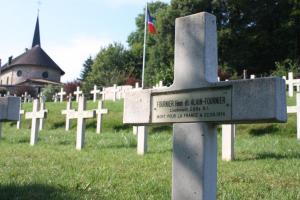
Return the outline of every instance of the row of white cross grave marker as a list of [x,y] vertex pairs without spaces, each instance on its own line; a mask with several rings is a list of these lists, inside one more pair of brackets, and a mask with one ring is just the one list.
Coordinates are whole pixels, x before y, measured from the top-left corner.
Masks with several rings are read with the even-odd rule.
[[[135,88],[131,88],[133,87],[129,85],[118,86],[115,84],[111,87],[103,87],[102,92],[95,84],[93,90],[89,91],[91,92],[89,93],[93,95],[93,100],[95,103],[100,95],[102,96],[101,100],[111,100],[115,101],[118,99],[124,98],[125,93],[130,90],[142,89],[139,86],[139,85],[138,81],[135,85]],[[54,102],[58,102],[58,98],[60,102],[63,102],[63,99],[66,94],[62,87],[60,91],[60,92],[54,94],[53,97]],[[81,91],[79,86],[77,86],[76,91],[73,92],[73,93],[76,97],[76,102],[78,102],[80,96],[83,95],[83,92]],[[155,88],[163,88],[163,82],[161,81],[159,81],[159,83],[152,87]]]
[[[216,17],[206,12],[176,19],[175,38],[174,84],[169,87],[150,89],[140,89],[128,90],[125,96],[124,105],[123,122],[137,126],[138,138],[141,137],[145,142],[147,137],[145,125],[158,124],[173,124],[172,200],[188,199],[193,200],[216,200],[217,170],[217,124],[253,123],[278,122],[287,122],[287,111],[285,93],[285,81],[280,78],[262,78],[258,79],[217,82],[217,44]],[[78,111],[73,110],[69,97],[67,109],[61,112],[66,115],[66,131],[70,126],[70,119],[77,119],[77,131],[76,148],[81,149],[84,143],[85,119],[100,115],[97,119],[101,120],[101,114],[108,112],[102,109],[102,102],[99,100],[98,109],[86,111],[86,101],[84,96],[78,96]],[[35,143],[37,139],[39,120],[44,118],[47,112],[45,108],[40,108],[38,100],[34,100],[32,113],[26,113],[26,118],[32,118],[31,145]],[[0,120],[15,120],[19,118],[20,102],[13,108],[10,99],[15,97],[6,97],[0,100]],[[226,142],[228,150],[231,146],[230,142]],[[299,108],[300,96],[298,96],[297,104]],[[294,112],[296,108],[290,108],[289,111]],[[101,131],[101,123],[96,132]],[[232,142],[235,135],[230,135]],[[15,112],[7,112],[11,109]]]
[[[102,115],[108,113],[107,109],[103,108],[103,101],[99,100],[97,109],[90,110],[90,111],[86,110],[86,100],[84,96],[80,96],[78,104],[78,110],[72,109],[72,102],[70,97],[67,104],[67,109],[62,111],[62,115],[66,115],[66,119],[65,130],[68,131],[70,130],[70,119],[77,119],[77,130],[76,145],[76,149],[80,150],[84,147],[85,129],[85,120],[89,118],[94,118],[97,114],[97,120],[96,133],[100,134],[102,123]],[[32,119],[31,130],[30,144],[35,145],[38,140],[38,132],[43,129],[44,119],[47,115],[48,111],[45,107],[45,102],[44,98],[40,98],[40,100],[36,99],[33,102],[33,108],[32,112],[25,112],[20,109],[20,100],[16,97],[19,101],[19,108],[18,106],[19,112],[18,117],[14,120],[17,120],[17,129],[20,129],[21,125],[21,115],[25,113],[25,119]]]

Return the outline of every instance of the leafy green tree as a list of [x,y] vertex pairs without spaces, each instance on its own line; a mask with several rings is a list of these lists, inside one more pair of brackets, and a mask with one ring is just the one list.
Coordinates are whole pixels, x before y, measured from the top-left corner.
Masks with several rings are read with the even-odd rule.
[[84,84],[84,88],[88,88],[91,89],[95,83],[98,86],[111,86],[114,84],[122,84],[126,82],[127,78],[132,76],[134,70],[131,65],[132,64],[130,52],[124,48],[126,47],[119,43],[113,43],[107,47],[100,50],[96,57],[92,66],[92,70],[88,75]]
[[83,68],[80,75],[80,79],[81,81],[85,81],[87,77],[89,72],[92,70],[93,60],[91,56],[88,56],[90,57],[86,60],[85,61],[83,64]]

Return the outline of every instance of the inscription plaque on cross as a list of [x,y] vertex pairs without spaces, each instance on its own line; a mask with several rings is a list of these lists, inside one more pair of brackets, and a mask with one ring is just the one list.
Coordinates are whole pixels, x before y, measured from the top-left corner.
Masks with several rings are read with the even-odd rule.
[[172,200],[178,200],[186,199],[193,200],[216,200],[217,170],[217,124],[275,122],[286,122],[285,82],[280,78],[271,78],[217,82],[217,43],[216,20],[215,16],[204,12],[176,19],[175,32],[174,84],[167,88],[152,90],[132,91],[125,94],[123,122],[129,124],[140,125],[173,123],[173,149],[172,172]]
[[77,129],[76,144],[76,148],[77,150],[81,150],[82,149],[84,145],[85,131],[85,123],[86,119],[90,118],[94,118],[96,113],[95,110],[89,110],[91,111],[86,110],[86,100],[84,96],[80,96],[79,99],[78,106],[78,110],[74,112],[74,113],[70,115],[70,119],[77,119]]
[[100,90],[98,90],[96,85],[94,85],[94,89],[89,93],[93,94],[93,102],[96,102],[97,98],[97,94],[100,93]]
[[57,93],[60,97],[60,102],[63,102],[63,96],[67,94],[66,93],[63,89],[62,87],[59,93]]

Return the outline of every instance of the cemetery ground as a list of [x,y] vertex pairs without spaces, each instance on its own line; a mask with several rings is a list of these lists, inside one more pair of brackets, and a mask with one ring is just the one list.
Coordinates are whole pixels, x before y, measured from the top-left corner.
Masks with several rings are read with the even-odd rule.
[[[76,119],[71,121],[71,131],[65,132],[65,116],[61,115],[61,110],[66,109],[66,103],[46,103],[46,107],[49,111],[48,117],[45,121],[44,128],[39,134],[39,142],[34,146],[29,146],[30,132],[30,121],[23,118],[21,130],[16,130],[16,123],[10,122],[4,123],[2,137],[0,141],[0,199],[98,199],[102,200],[123,199],[151,199],[155,200],[162,199],[171,199],[172,136],[172,130],[170,126],[156,126],[151,128],[148,137],[148,152],[143,157],[136,154],[136,136],[132,134],[132,126],[122,125],[122,115],[123,101],[105,101],[105,107],[109,109],[109,114],[103,116],[103,128],[101,134],[96,134],[96,119],[87,119],[85,146],[81,151],[75,150]],[[221,161],[221,140],[220,129],[218,129],[218,199],[230,200],[253,199],[270,199],[291,200],[300,199],[299,185],[300,181],[300,142],[296,138],[296,114],[289,114],[287,124],[264,124],[238,125],[235,143],[235,150],[236,160],[231,162]],[[88,101],[87,109],[97,108],[97,102]],[[288,105],[295,105],[295,98],[288,98]],[[30,111],[32,104],[24,104],[25,111]]]

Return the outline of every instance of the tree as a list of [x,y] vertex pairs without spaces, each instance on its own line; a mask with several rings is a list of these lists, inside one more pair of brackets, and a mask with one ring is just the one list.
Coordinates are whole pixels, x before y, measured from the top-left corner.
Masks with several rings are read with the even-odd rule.
[[89,73],[84,84],[84,88],[92,88],[94,84],[98,86],[110,86],[114,84],[122,84],[126,82],[127,78],[131,77],[133,73],[132,62],[132,57],[129,51],[125,49],[123,45],[119,43],[113,43],[107,47],[100,50],[96,57],[92,66],[91,72]]
[[85,61],[83,64],[83,68],[80,75],[80,79],[81,81],[85,81],[87,77],[89,72],[91,71],[93,63],[93,60],[91,56],[88,56],[90,57],[86,60]]

